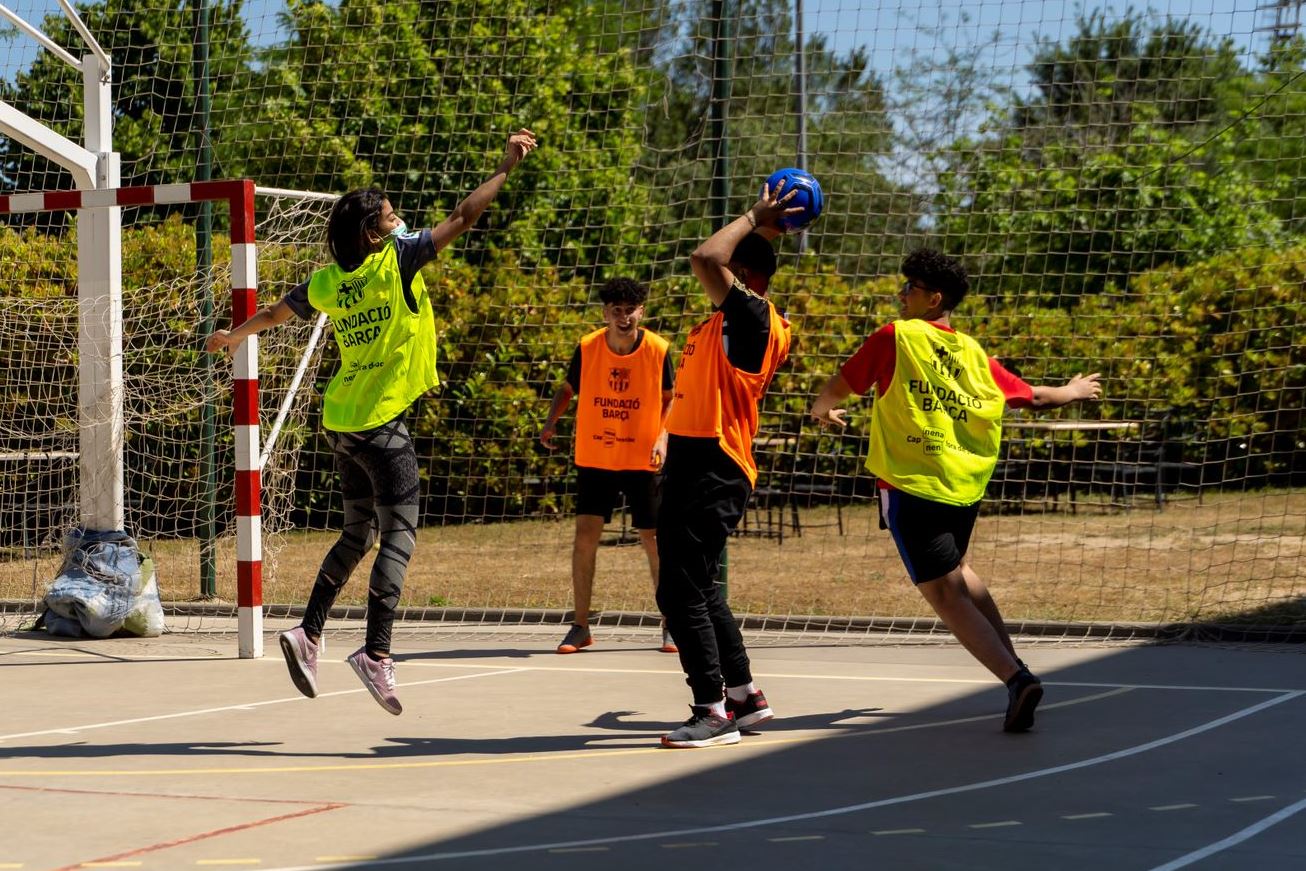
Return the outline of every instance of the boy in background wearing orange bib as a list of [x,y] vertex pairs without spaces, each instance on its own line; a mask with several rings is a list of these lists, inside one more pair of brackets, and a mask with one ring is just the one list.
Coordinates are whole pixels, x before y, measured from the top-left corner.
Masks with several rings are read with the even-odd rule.
[[997,461],[1004,407],[1047,409],[1101,397],[1097,374],[1078,376],[1061,387],[1030,386],[986,354],[975,340],[951,327],[950,315],[969,290],[968,275],[959,260],[924,248],[907,256],[900,269],[905,279],[898,294],[901,319],[878,329],[824,386],[810,412],[824,426],[844,427],[844,409],[835,407],[852,393],[874,392],[867,468],[878,480],[882,528],[889,530],[912,580],[928,603],[962,645],[1008,687],[1008,704],[1003,727],[1006,732],[1027,732],[1043,692],[1040,680],[1018,659],[1001,615],[985,584],[965,560],[981,500]]
[[[658,554],[656,542],[657,478],[666,451],[661,431],[671,396],[673,373],[666,339],[639,327],[649,289],[631,278],[616,278],[604,285],[599,294],[606,326],[583,336],[570,361],[566,378],[555,393],[539,441],[552,451],[558,422],[574,395],[578,400],[574,457],[577,468],[578,490],[572,565],[575,620],[556,652],[570,654],[593,644],[589,621],[598,544],[605,524],[610,521],[618,497],[624,493],[649,564],[655,589],[658,581]],[[661,651],[677,652],[664,626]]]

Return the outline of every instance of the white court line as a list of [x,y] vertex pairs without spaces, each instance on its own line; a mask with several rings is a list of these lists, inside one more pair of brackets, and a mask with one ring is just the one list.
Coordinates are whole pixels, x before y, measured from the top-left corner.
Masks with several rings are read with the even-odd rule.
[[[945,678],[910,676],[846,675],[774,673],[754,671],[754,678],[864,682],[898,682],[956,684],[994,686],[997,678]],[[1042,683],[1048,687],[1097,688],[1115,688],[1149,690],[1218,691],[1273,694],[1306,691],[1290,687],[1256,687],[1166,684],[1128,684],[1100,682],[1057,681],[1049,680]],[[595,674],[650,674],[682,676],[681,670],[581,667],[522,666],[521,669],[532,671],[588,673]],[[406,661],[401,654],[397,660],[406,667],[431,668],[514,668],[511,666],[500,666]]]
[[[406,668],[493,669],[509,672],[528,671],[601,674],[649,674],[681,676],[681,671],[668,668],[656,669],[610,668],[570,666],[501,666],[482,663],[451,663],[418,661],[399,654],[395,659]],[[897,682],[953,684],[993,686],[995,678],[947,678],[912,676],[842,675],[754,672],[755,677],[770,679],[819,680],[861,682]],[[1300,691],[1296,688],[1165,684],[1127,684],[1100,682],[1058,681],[1044,681],[1044,686],[1057,687],[1229,692],[1279,694]],[[32,656],[63,657],[89,657],[96,663],[141,660],[209,661],[210,657],[188,657],[171,654],[150,655],[146,654],[118,655],[108,658],[85,654],[55,651],[27,652],[20,651],[0,656],[20,654]],[[282,665],[283,661],[275,657],[264,657],[253,661]],[[238,661],[233,656],[212,657],[212,661]],[[346,660],[331,660],[332,664],[346,665]]]
[[[159,715],[57,728],[28,732],[0,735],[0,742],[14,739],[55,734],[71,735],[86,731],[150,722],[190,717],[238,710],[247,711],[266,706],[305,701],[304,695],[249,703],[245,703]],[[480,677],[493,676],[513,673],[509,671],[496,670],[482,673],[402,683],[400,687],[408,687],[464,680]],[[367,692],[366,687],[357,689],[336,691],[320,694],[318,699]]]
[[1273,826],[1287,819],[1306,808],[1306,799],[1302,799],[1226,838],[1152,869],[1152,871],[1174,871],[1192,864],[1245,841]]
[[[1074,762],[1010,776],[816,811],[710,826],[551,843],[544,843],[420,855],[377,860],[372,865],[398,865],[435,862],[453,859],[494,856],[694,836],[743,830],[820,819],[1013,784],[1077,770],[1138,755],[1212,730],[1280,704],[1306,695],[1306,691],[1293,691],[1259,703],[1192,728],[1135,746]],[[286,866],[272,871],[315,871],[322,868],[345,869],[349,866]],[[1294,813],[1306,804],[1305,800],[1289,809]],[[1280,821],[1272,817],[1268,825]]]
[[[290,774],[332,771],[367,771],[403,769],[426,769],[442,767],[476,765],[545,764],[569,763],[575,761],[595,761],[620,756],[658,754],[665,755],[666,750],[656,746],[643,746],[638,748],[614,749],[599,748],[548,754],[512,754],[471,760],[463,759],[400,763],[369,761],[365,763],[267,768],[237,768],[230,765],[220,769],[154,769],[73,771],[69,770],[30,770],[5,772],[5,777],[90,776],[120,776],[137,778],[156,775],[175,777],[185,774]],[[779,738],[768,737],[750,740],[748,750],[765,752],[780,745],[813,743],[820,741],[871,738],[893,733],[945,727],[976,722],[988,722],[993,718],[990,714],[947,720],[935,720],[906,725],[874,729],[862,732],[823,733],[816,739],[806,736]],[[1125,688],[1040,706],[1042,711],[1087,703],[1128,692]]]

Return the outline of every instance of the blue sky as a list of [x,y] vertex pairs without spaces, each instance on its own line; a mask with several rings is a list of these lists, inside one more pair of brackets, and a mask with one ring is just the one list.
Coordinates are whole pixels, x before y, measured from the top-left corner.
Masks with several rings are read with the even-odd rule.
[[[1036,34],[1056,38],[1071,32],[1080,4],[1032,0],[845,0],[804,0],[806,30],[829,34],[833,48],[842,51],[858,45],[867,48],[873,66],[884,73],[901,64],[911,51],[932,53],[949,44],[968,45],[989,41],[994,32],[1000,34],[985,62],[994,69],[1012,69],[1013,83],[1019,78]],[[1151,9],[1160,14],[1194,20],[1213,32],[1230,36],[1249,57],[1264,47],[1264,36],[1256,33],[1258,4],[1267,0],[1158,0],[1143,2],[1089,4],[1087,8],[1107,8],[1118,12],[1131,5]],[[9,79],[28,65],[38,48],[31,39],[22,34],[0,41],[0,76]],[[247,0],[244,11],[253,31],[268,41],[275,33],[277,12],[284,7],[284,0]],[[8,7],[34,24],[59,8],[56,0],[3,0]],[[64,46],[79,55],[78,47]],[[962,22],[963,9],[970,20]]]

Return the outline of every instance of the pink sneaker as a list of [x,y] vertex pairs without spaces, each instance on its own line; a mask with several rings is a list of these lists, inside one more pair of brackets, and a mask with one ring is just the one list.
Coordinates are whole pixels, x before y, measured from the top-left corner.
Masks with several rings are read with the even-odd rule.
[[385,710],[394,715],[402,714],[402,707],[395,693],[394,663],[391,658],[376,660],[369,656],[364,646],[352,654],[346,660],[375,699]]
[[321,638],[317,644],[310,640],[301,626],[279,634],[278,639],[293,683],[306,697],[313,698],[317,696],[316,678],[318,657],[325,649],[325,642]]

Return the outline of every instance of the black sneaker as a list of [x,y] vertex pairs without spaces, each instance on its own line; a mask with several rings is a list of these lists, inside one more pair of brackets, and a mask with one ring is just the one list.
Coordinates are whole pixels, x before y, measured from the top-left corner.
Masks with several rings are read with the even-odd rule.
[[590,647],[593,643],[592,637],[588,627],[573,624],[564,639],[555,650],[560,654],[569,654],[578,652],[581,648]]
[[1034,712],[1043,695],[1043,690],[1040,679],[1025,669],[1022,669],[1008,681],[1009,701],[1004,720],[1003,731],[1012,733],[1029,731],[1034,721]]
[[745,699],[741,701],[736,701],[727,696],[725,703],[727,713],[735,722],[738,728],[742,729],[761,724],[773,719],[773,713],[764,695],[760,690],[751,694]]
[[739,743],[741,739],[738,727],[732,718],[716,716],[708,706],[691,705],[692,716],[677,729],[662,737],[661,746],[675,748],[698,748],[718,745]]

